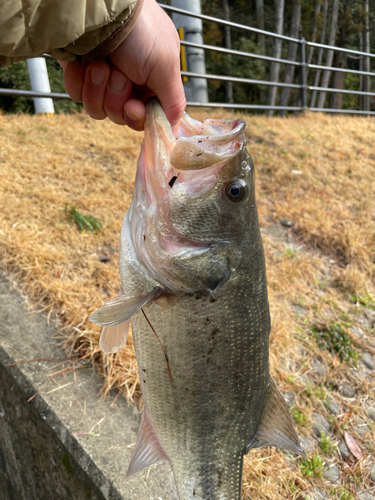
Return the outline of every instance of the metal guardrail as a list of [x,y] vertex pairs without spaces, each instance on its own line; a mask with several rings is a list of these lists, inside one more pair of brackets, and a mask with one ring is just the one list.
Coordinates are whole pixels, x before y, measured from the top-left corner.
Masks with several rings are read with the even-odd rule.
[[65,93],[57,93],[53,92],[49,93],[45,93],[34,91],[27,90],[7,89],[0,89],[0,95],[20,97],[38,98],[39,96],[40,98],[44,97],[56,99],[72,99],[69,95]]
[[375,58],[374,54],[307,41],[303,38],[299,39],[278,34],[202,14],[195,13],[160,3],[159,5],[167,11],[192,17],[257,34],[263,35],[299,44],[300,48],[300,61],[291,61],[258,54],[249,53],[210,45],[194,43],[182,40],[181,44],[188,47],[194,47],[238,56],[291,65],[300,67],[300,84],[274,82],[226,76],[222,75],[199,74],[183,71],[182,75],[197,78],[204,78],[212,80],[225,81],[300,89],[302,106],[277,106],[215,103],[203,104],[190,101],[187,105],[211,107],[218,106],[230,108],[247,109],[278,110],[282,111],[287,110],[293,111],[300,110],[324,111],[334,113],[342,113],[375,115],[375,112],[359,110],[347,110],[327,108],[308,108],[307,103],[307,90],[313,91],[348,94],[374,97],[375,93],[343,89],[325,88],[308,85],[306,79],[306,68],[327,71],[335,71],[366,76],[375,76],[375,72],[369,72],[310,64],[306,63],[306,47],[311,47],[342,52],[358,56]]
[[[188,102],[187,105],[201,107],[215,107],[257,110],[301,111],[306,110],[339,113],[375,115],[375,112],[370,111],[326,108],[308,108],[307,103],[307,91],[312,91],[347,94],[375,97],[375,93],[345,89],[325,88],[308,85],[306,79],[306,68],[324,71],[341,72],[372,77],[375,77],[375,72],[370,72],[325,66],[306,63],[306,47],[311,47],[342,52],[358,56],[375,58],[375,54],[306,41],[304,38],[298,39],[221,19],[188,11],[160,3],[162,8],[170,12],[198,18],[204,21],[213,22],[252,33],[259,34],[299,44],[300,48],[300,61],[294,61],[258,54],[209,45],[190,42],[185,40],[181,40],[181,45],[190,47],[219,52],[226,54],[272,62],[300,67],[300,84],[267,81],[255,79],[221,75],[203,74],[186,71],[181,71],[182,76],[220,81],[228,81],[247,84],[297,89],[301,92],[301,106],[278,106],[226,103],[208,103]],[[32,91],[9,89],[0,89],[0,95],[24,96],[32,98],[39,97],[50,97],[54,99],[71,99],[67,93],[43,93]],[[45,58],[53,58],[46,53]]]

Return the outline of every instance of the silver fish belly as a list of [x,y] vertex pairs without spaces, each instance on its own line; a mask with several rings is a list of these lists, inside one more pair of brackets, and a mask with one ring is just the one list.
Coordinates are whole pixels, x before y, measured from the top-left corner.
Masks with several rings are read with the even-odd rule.
[[129,320],[131,322],[140,380],[145,406],[136,446],[129,465],[128,476],[162,460],[170,460],[180,500],[236,500],[240,499],[243,456],[252,448],[272,445],[303,454],[285,403],[269,374],[269,346],[270,322],[265,263],[255,200],[253,163],[246,149],[243,120],[198,122],[184,115],[177,140],[172,136],[169,124],[157,100],[153,99],[146,106],[145,140],[138,165],[134,196],[122,228],[120,259],[122,291],[91,316],[92,320],[104,326],[101,341],[104,352],[114,352],[126,342]]

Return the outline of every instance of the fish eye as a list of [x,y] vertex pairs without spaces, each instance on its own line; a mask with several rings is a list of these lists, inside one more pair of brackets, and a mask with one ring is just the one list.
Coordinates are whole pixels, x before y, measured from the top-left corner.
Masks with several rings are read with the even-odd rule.
[[236,179],[228,182],[224,189],[225,196],[232,202],[239,202],[243,200],[246,196],[247,192],[247,186],[246,182],[242,179]]

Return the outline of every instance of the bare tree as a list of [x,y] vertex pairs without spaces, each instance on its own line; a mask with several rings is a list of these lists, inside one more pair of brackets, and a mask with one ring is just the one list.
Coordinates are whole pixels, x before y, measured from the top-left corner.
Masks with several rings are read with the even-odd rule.
[[[284,0],[276,0],[276,23],[275,30],[277,34],[282,35],[283,33],[284,4]],[[274,62],[271,64],[270,77],[270,82],[278,82],[279,76],[280,67],[280,63]],[[268,92],[267,105],[271,106],[275,106],[276,99],[277,87],[271,85]],[[275,43],[274,58],[281,58],[282,41],[281,39],[275,38]],[[273,111],[272,110],[267,111],[267,116],[273,116]]]
[[[334,0],[333,5],[330,33],[329,38],[328,45],[334,46],[335,44],[339,6],[339,0]],[[324,88],[328,87],[331,71],[329,70],[324,70],[321,86]],[[319,95],[318,104],[318,108],[323,108],[325,103],[326,95],[326,91],[321,91]],[[326,66],[330,67],[332,66],[334,51],[329,49],[327,52]]]
[[[226,97],[228,103],[233,103],[233,82],[228,81],[225,83],[226,93]],[[230,26],[224,26],[225,36],[225,44],[227,49],[231,49],[231,35]],[[229,5],[228,0],[222,0],[224,12],[225,20],[230,21]],[[228,70],[228,74],[230,75],[232,63],[232,59],[230,54],[227,55]]]
[[[259,29],[264,30],[264,0],[256,0],[257,25]],[[258,43],[264,54],[265,52],[265,36],[260,34],[258,36]]]
[[[327,20],[328,4],[328,0],[324,0],[323,15],[323,23],[320,40],[320,43],[323,44],[325,43]],[[310,106],[311,108],[315,107],[316,99],[317,95],[317,91],[313,91],[312,94]],[[324,48],[319,49],[317,65],[321,65],[322,64]],[[317,87],[319,84],[321,72],[319,68],[315,76],[314,86]]]
[[[318,28],[318,20],[321,9],[321,1],[319,0],[316,3],[314,18],[314,25],[311,40],[311,42],[315,43],[316,41],[317,34]],[[314,52],[314,48],[315,47],[311,46],[308,53],[307,64],[309,65],[311,64]],[[309,66],[307,66],[306,69],[306,80],[307,82],[309,71]]]
[[[298,38],[299,34],[301,15],[301,0],[294,0],[293,11],[291,25],[290,36],[294,38]],[[292,83],[294,75],[295,69],[295,65],[287,65],[284,82],[288,84]],[[280,106],[287,106],[288,104],[291,89],[287,87],[284,87],[281,94],[280,102]],[[296,59],[298,44],[290,41],[288,55],[288,60],[295,61]],[[280,111],[281,116],[285,116],[287,111]]]
[[[334,74],[333,84],[333,88],[338,89],[344,89],[345,72],[336,72]],[[332,93],[330,99],[330,107],[334,109],[341,109],[342,105],[342,101],[343,95],[342,93]],[[336,55],[336,62],[335,66],[339,68],[346,68],[346,54],[342,52],[338,52]]]
[[[364,52],[370,53],[370,35],[369,12],[369,0],[365,0],[365,30],[363,36],[363,46]],[[366,92],[370,92],[370,75],[363,75],[363,90]],[[370,96],[363,96],[363,109],[366,111],[370,111]],[[366,72],[370,72],[370,57],[364,57],[363,65]]]

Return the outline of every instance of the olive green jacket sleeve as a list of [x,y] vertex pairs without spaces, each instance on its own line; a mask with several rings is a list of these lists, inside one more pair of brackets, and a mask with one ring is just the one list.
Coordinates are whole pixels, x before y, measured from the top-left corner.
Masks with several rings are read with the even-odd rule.
[[16,61],[49,53],[54,57],[72,62],[76,60],[101,60],[114,50],[130,32],[136,21],[142,6],[142,0],[0,0],[0,67],[9,65]]

